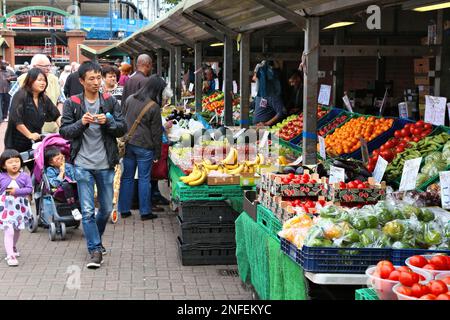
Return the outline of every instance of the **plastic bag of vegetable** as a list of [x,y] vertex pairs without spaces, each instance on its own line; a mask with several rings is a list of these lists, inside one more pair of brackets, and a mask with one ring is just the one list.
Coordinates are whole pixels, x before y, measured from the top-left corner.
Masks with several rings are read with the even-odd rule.
[[425,157],[425,163],[437,161],[441,161],[442,160],[442,156],[441,152],[437,151],[434,151]]
[[323,208],[319,210],[320,217],[325,218],[338,218],[341,213],[343,210],[343,209],[337,206],[333,205],[330,205]]
[[403,224],[400,220],[394,220],[385,224],[385,225],[382,229],[383,233],[387,236],[396,241],[402,239],[403,236],[405,231],[405,228]]
[[439,224],[434,222],[429,222],[431,223],[426,223],[424,227],[424,240],[425,244],[429,246],[438,245],[442,243],[443,239],[443,231]]
[[375,215],[376,215],[379,221],[380,225],[384,225],[388,222],[393,220],[393,216],[391,212],[389,210],[386,202],[382,201],[381,201],[374,206]]
[[391,241],[390,243],[389,238],[384,235],[380,230],[376,229],[366,229],[361,232],[360,241],[363,247],[370,248],[375,248],[390,247],[391,245]]

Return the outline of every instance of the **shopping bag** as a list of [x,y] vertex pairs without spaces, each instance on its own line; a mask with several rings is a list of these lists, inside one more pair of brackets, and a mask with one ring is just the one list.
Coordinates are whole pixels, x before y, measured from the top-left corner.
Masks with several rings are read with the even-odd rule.
[[162,144],[161,150],[161,154],[160,158],[158,162],[153,164],[152,168],[151,177],[152,180],[163,180],[168,179],[168,155],[169,145],[167,144]]

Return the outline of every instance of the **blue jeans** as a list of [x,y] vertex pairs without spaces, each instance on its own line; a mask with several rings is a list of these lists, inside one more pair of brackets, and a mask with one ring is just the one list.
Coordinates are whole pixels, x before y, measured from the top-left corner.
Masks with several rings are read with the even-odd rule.
[[[78,192],[81,208],[83,229],[86,240],[89,253],[101,250],[102,242],[101,238],[105,230],[106,225],[113,208],[113,187],[114,169],[96,170],[90,170],[84,169],[75,165],[75,179],[77,183]],[[100,207],[96,216],[95,214],[94,191],[94,183],[97,187],[97,191]]]
[[126,147],[126,152],[123,161],[123,172],[121,177],[120,190],[118,204],[118,211],[121,213],[130,212],[133,199],[134,187],[134,179],[136,168],[138,168],[138,182],[139,204],[140,215],[143,216],[151,214],[151,188],[150,179],[153,160],[153,150],[143,148],[129,144]]

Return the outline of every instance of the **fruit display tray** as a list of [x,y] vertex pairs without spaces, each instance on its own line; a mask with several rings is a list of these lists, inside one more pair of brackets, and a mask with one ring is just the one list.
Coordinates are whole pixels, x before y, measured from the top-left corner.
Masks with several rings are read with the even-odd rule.
[[312,174],[310,179],[316,180],[316,183],[310,183],[300,184],[294,183],[284,184],[281,179],[289,175],[270,174],[268,178],[269,178],[269,190],[272,195],[281,196],[293,197],[310,196],[312,197],[317,196],[322,196],[326,195],[326,179],[324,178],[320,179],[317,174]]
[[384,181],[380,184],[374,184],[373,179],[369,179],[369,183],[371,183],[371,187],[359,189],[355,188],[351,189],[340,189],[338,184],[334,184],[330,185],[327,196],[329,201],[335,202],[356,203],[364,203],[375,202],[383,200],[386,198],[386,184]]

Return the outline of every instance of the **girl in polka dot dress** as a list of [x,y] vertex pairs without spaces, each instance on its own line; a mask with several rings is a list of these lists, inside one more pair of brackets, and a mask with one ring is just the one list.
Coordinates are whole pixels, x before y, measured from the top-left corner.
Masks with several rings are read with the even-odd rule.
[[18,266],[17,257],[20,256],[16,246],[20,235],[20,230],[23,230],[32,218],[29,197],[33,191],[31,179],[29,175],[21,171],[23,163],[19,153],[15,150],[7,149],[0,155],[0,229],[4,230],[4,242],[7,255],[6,260],[9,266]]

